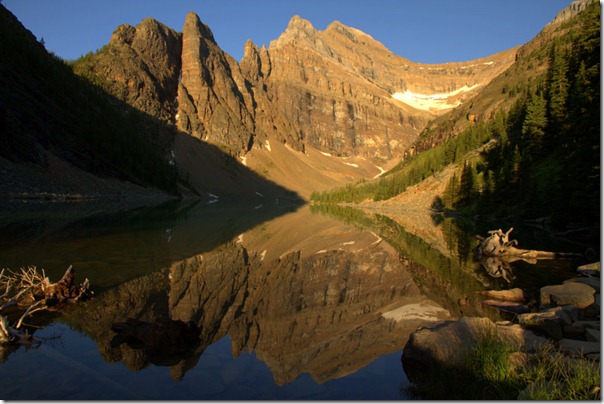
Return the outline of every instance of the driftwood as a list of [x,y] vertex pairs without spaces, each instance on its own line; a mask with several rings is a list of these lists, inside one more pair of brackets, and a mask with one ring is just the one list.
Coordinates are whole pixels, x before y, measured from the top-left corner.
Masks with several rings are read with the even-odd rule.
[[511,227],[505,234],[501,229],[488,231],[489,237],[475,236],[481,243],[472,250],[480,260],[482,265],[490,276],[495,277],[500,277],[509,283],[514,277],[510,263],[515,261],[522,260],[531,264],[536,264],[537,260],[546,259],[577,258],[581,258],[582,254],[570,253],[561,253],[536,250],[529,250],[517,248],[518,243],[517,240],[510,240],[509,234],[514,230]]
[[[14,272],[4,268],[0,273],[0,321],[0,344],[33,344],[33,339],[27,332],[23,333],[20,329],[24,324],[24,320],[36,312],[43,310],[54,310],[58,304],[71,303],[91,297],[92,293],[89,289],[89,279],[78,285],[75,281],[75,270],[70,265],[60,280],[52,284],[42,269],[39,273],[35,267],[21,268],[20,272]],[[8,319],[11,315],[15,318],[12,327]],[[11,314],[7,314],[10,309]]]
[[571,253],[562,253],[522,249],[514,247],[518,244],[517,240],[510,240],[509,236],[513,229],[513,227],[504,233],[501,229],[488,231],[489,237],[475,236],[481,243],[473,249],[474,253],[480,256],[487,257],[498,257],[505,258],[507,262],[510,262],[521,259],[534,264],[535,260],[544,259],[571,258],[578,258],[583,256],[581,254]]

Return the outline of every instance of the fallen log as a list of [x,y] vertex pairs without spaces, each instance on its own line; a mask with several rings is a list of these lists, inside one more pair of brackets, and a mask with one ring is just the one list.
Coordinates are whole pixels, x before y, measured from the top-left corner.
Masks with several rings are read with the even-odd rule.
[[480,256],[487,257],[498,257],[505,258],[509,262],[521,259],[533,264],[532,260],[545,259],[574,258],[581,258],[583,254],[571,253],[563,253],[534,250],[521,249],[516,247],[518,244],[517,240],[510,240],[509,236],[513,229],[513,227],[504,233],[501,229],[488,231],[489,237],[475,236],[481,243],[473,249],[474,253]]

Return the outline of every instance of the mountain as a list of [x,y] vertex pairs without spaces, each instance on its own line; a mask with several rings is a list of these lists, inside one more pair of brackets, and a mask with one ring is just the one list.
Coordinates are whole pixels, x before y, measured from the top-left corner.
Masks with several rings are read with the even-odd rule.
[[157,202],[169,198],[176,192],[177,174],[164,159],[162,149],[172,141],[171,129],[161,127],[135,109],[115,98],[102,93],[88,82],[75,75],[63,61],[47,52],[43,45],[9,12],[0,5],[0,34],[3,38],[0,45],[0,143],[0,199],[50,200],[96,200],[102,197],[120,205],[125,199],[139,203],[145,200]]
[[[325,31],[316,31],[308,21],[294,16],[285,31],[277,40],[272,41],[265,57],[271,68],[260,76],[255,89],[262,85],[273,106],[272,111],[286,118],[293,126],[297,123],[298,143],[291,146],[302,151],[309,146],[336,156],[363,156],[374,162],[383,163],[401,155],[412,143],[428,121],[461,103],[513,63],[515,51],[511,50],[486,58],[469,62],[434,65],[419,64],[395,55],[367,34],[337,22],[330,24]],[[249,64],[249,49],[254,46],[249,43],[242,64]]]
[[334,190],[312,195],[316,202],[351,202],[387,208],[395,207],[424,212],[431,209],[443,212],[449,211],[490,220],[505,218],[510,221],[528,221],[591,243],[599,239],[600,191],[600,12],[598,2],[587,0],[574,2],[532,40],[518,49],[516,60],[505,72],[495,78],[467,102],[435,119],[427,126],[414,144],[415,153],[407,153],[404,160],[378,180],[361,182]]
[[[209,28],[192,12],[186,16],[182,35],[148,18],[135,27],[124,25],[118,27],[107,46],[75,63],[74,71],[100,84],[114,96],[194,137],[216,146],[259,174],[306,197],[316,190],[328,189],[361,178],[371,178],[392,167],[412,144],[429,121],[456,107],[478,92],[514,62],[516,48],[470,62],[433,65],[415,63],[395,55],[367,34],[337,22],[330,24],[325,31],[316,30],[310,22],[295,15],[281,36],[266,47],[259,48],[249,40],[240,63],[220,49]],[[176,162],[194,182],[199,173],[182,163],[176,152]]]
[[540,31],[535,38],[517,49],[516,60],[505,73],[496,77],[481,89],[471,101],[434,119],[424,130],[414,145],[414,150],[418,152],[429,149],[456,135],[478,121],[484,121],[493,117],[497,111],[508,111],[513,104],[523,95],[523,90],[541,80],[548,66],[546,51],[555,39],[569,35],[571,28],[564,24],[584,10],[593,0],[577,0],[559,12],[557,16]]
[[[116,30],[109,43],[97,55],[89,54],[72,64],[68,64],[48,52],[44,47],[10,12],[0,5],[0,84],[3,90],[0,95],[0,203],[7,206],[23,200],[87,201],[119,209],[190,196],[208,198],[231,197],[260,200],[260,195],[273,195],[297,200],[295,193],[277,185],[243,166],[217,147],[178,131],[175,126],[176,102],[180,76],[182,35],[149,18],[136,27],[124,25]],[[179,167],[174,164],[175,153],[179,154]],[[187,172],[196,172],[195,176],[187,176]]]
[[[437,146],[460,131],[490,117],[496,110],[508,108],[524,84],[542,70],[527,70],[518,63],[531,46],[541,47],[539,36],[530,44],[473,61],[432,65],[417,63],[396,55],[369,35],[335,21],[323,31],[315,29],[309,21],[294,15],[283,33],[267,47],[259,48],[249,40],[246,44],[243,59],[239,63],[219,47],[210,28],[193,11],[186,16],[182,32],[178,32],[148,17],[135,27],[127,24],[118,27],[106,46],[70,64],[72,71],[105,94],[108,103],[122,110],[122,117],[138,116],[140,144],[150,144],[154,153],[137,151],[143,155],[158,154],[171,173],[181,177],[161,180],[170,184],[172,194],[204,196],[213,195],[250,196],[277,193],[308,198],[313,192],[331,189],[360,180],[370,180],[393,168],[406,156]],[[138,160],[107,149],[114,170],[128,160],[136,167]],[[69,108],[66,95],[57,107],[63,115]],[[139,142],[128,140],[128,147],[110,147],[123,152]],[[112,133],[105,122],[94,132]],[[138,167],[132,181],[146,172]],[[19,104],[16,99],[6,99],[6,106]],[[567,12],[552,27],[571,17]],[[76,147],[71,143],[58,148],[64,150]],[[80,111],[77,116],[87,117],[88,111]],[[55,134],[38,138],[62,138]],[[32,94],[45,87],[34,86]],[[100,173],[94,165],[93,175]],[[88,147],[85,141],[77,147]],[[98,158],[90,149],[88,155]],[[148,178],[141,183],[151,185]]]

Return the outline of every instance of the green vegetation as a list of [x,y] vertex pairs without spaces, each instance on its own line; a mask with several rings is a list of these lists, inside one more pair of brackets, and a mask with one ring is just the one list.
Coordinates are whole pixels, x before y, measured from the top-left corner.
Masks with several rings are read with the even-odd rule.
[[588,359],[572,359],[555,350],[551,345],[543,347],[535,354],[527,354],[519,352],[519,348],[512,343],[503,341],[495,335],[486,334],[474,346],[460,366],[440,365],[418,375],[409,391],[428,400],[456,399],[473,400],[514,400],[518,398],[525,400],[600,400],[600,376],[599,363]]
[[492,136],[488,124],[480,123],[465,131],[457,137],[450,140],[446,143],[409,158],[400,163],[385,174],[379,180],[370,182],[363,180],[353,185],[348,185],[342,188],[331,191],[316,192],[311,195],[311,200],[322,203],[334,203],[338,202],[357,203],[370,198],[376,201],[385,200],[395,196],[405,191],[407,187],[416,184],[442,170],[450,164],[460,162],[468,153],[486,143]]
[[[445,193],[440,196],[441,208],[459,211],[472,215],[479,214],[514,219],[523,219],[549,216],[557,228],[590,226],[595,234],[599,234],[600,130],[600,11],[596,1],[573,22],[565,24],[566,34],[551,40],[549,44],[535,50],[512,67],[516,74],[523,74],[519,67],[538,64],[542,73],[523,86],[503,87],[502,94],[510,94],[513,88],[516,100],[508,110],[499,109],[490,119],[478,122],[442,144],[405,160],[376,181],[364,181],[328,192],[314,193],[310,198],[317,203],[359,202],[369,199],[376,201],[390,198],[404,191],[408,187],[434,175],[452,163],[457,163],[458,171],[447,184]],[[427,128],[420,138],[428,136],[430,132],[452,126],[452,122],[444,122],[437,128]]]

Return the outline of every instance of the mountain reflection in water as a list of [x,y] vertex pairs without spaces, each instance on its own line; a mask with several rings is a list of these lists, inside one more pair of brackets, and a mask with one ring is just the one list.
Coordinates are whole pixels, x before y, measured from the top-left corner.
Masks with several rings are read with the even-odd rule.
[[[493,285],[494,280],[480,272],[480,264],[459,257],[464,243],[451,225],[440,223],[438,232],[455,238],[456,254],[434,248],[385,215],[368,215],[354,210],[276,205],[272,210],[225,204],[177,204],[125,213],[77,218],[67,223],[44,219],[28,235],[28,243],[2,240],[2,262],[20,266],[31,264],[59,273],[72,262],[80,277],[88,277],[97,293],[93,301],[71,307],[54,323],[35,333],[44,340],[40,349],[13,352],[0,367],[0,390],[6,392],[4,398],[47,399],[81,398],[210,399],[316,399],[406,399],[406,380],[399,357],[411,333],[422,323],[462,315],[485,315],[494,313],[472,298],[474,292]],[[190,325],[199,331],[199,338],[188,339],[182,347],[174,347],[173,334],[165,351],[145,349],[144,344],[118,340],[111,326],[130,320],[141,326],[137,335],[168,321]],[[28,222],[15,221],[4,227],[26,229]],[[47,373],[41,376],[36,369],[45,368]],[[128,369],[111,367],[119,362]],[[32,384],[40,387],[34,392],[29,388]]]

